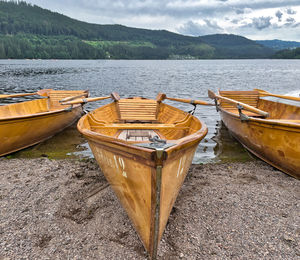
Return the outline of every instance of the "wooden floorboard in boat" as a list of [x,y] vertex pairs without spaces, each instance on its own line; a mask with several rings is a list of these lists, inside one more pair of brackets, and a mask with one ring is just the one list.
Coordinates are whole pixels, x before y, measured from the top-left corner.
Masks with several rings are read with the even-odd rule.
[[128,141],[149,141],[149,138],[152,138],[158,134],[153,130],[137,129],[124,129],[126,130],[122,130],[120,134],[118,136],[119,139],[122,139]]

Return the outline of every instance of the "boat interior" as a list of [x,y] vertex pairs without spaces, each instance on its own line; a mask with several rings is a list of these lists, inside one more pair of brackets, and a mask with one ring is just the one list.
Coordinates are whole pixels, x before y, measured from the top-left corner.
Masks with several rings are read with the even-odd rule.
[[139,97],[121,99],[117,97],[114,102],[111,103],[99,108],[88,114],[84,123],[84,127],[94,132],[104,135],[124,140],[130,142],[144,142],[156,136],[165,140],[175,140],[185,137],[198,131],[202,126],[199,120],[190,114],[156,100],[147,99]]
[[66,105],[62,105],[59,101],[67,97],[82,95],[88,95],[87,91],[80,91],[82,90],[76,91],[53,90],[49,92],[47,97],[32,100],[23,102],[4,105],[0,107],[0,118],[9,118],[23,116],[31,115],[48,112],[54,111],[66,108],[71,106]]
[[[269,116],[266,118],[263,116],[249,111],[243,110],[243,114],[252,117],[259,118],[263,118],[273,120],[279,120],[300,123],[300,106],[291,105],[284,103],[271,101],[260,97],[259,92],[257,91],[219,91],[219,94],[224,97],[232,99],[252,106],[261,110],[269,113]],[[227,102],[228,101],[221,100],[219,104],[221,108],[229,112],[239,115],[239,112],[235,104]]]

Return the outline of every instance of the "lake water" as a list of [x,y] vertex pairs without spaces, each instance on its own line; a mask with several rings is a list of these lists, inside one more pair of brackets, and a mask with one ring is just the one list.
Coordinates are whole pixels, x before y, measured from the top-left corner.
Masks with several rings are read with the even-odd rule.
[[[226,90],[250,90],[258,88],[275,93],[282,94],[300,89],[300,60],[174,60],[136,61],[116,60],[0,60],[0,93],[34,92],[39,89],[45,88],[60,89],[89,89],[91,96],[106,96],[113,92],[118,92],[121,97],[138,96],[153,98],[160,92],[164,92],[170,97],[198,99],[210,101],[207,97],[207,88],[215,91],[219,89]],[[195,115],[205,122],[209,130],[208,134],[199,146],[193,163],[205,163],[209,162],[249,160],[250,158],[246,151],[232,138],[221,123],[220,118],[214,107],[198,106]],[[73,127],[51,139],[34,147],[14,154],[15,157],[28,157],[45,155],[56,158],[78,155],[83,156],[91,156],[84,139],[80,137],[75,128]],[[192,110],[192,105],[168,101],[168,103],[186,111]],[[91,110],[108,102],[107,100],[87,104],[86,109]],[[25,100],[26,98],[0,100],[1,104],[18,101]]]

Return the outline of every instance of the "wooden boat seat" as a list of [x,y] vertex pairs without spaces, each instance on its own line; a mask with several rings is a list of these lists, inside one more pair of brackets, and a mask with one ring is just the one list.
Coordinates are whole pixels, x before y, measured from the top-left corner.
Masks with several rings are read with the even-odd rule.
[[[219,91],[220,95],[224,97],[232,99],[252,106],[256,108],[257,108],[258,104],[259,96],[259,92],[257,91]],[[221,107],[226,109],[229,108],[236,108],[236,105],[223,100],[221,100],[220,103]]]
[[139,98],[131,98],[129,99],[121,99],[118,101],[119,119],[120,122],[133,122],[137,121],[142,122],[153,122],[157,121],[157,116],[158,104],[156,100],[152,100]]

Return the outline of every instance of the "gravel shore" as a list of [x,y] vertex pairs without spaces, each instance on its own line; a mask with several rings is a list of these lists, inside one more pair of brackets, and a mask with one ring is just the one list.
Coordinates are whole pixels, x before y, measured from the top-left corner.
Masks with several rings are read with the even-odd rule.
[[[21,259],[147,259],[147,255],[125,212],[103,176],[94,160],[79,161],[75,160],[50,160],[46,158],[32,159],[12,159],[0,158],[0,260]],[[242,163],[193,165],[190,170],[172,211],[158,251],[158,259],[300,259],[300,181],[286,175],[261,161]]]

